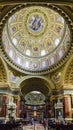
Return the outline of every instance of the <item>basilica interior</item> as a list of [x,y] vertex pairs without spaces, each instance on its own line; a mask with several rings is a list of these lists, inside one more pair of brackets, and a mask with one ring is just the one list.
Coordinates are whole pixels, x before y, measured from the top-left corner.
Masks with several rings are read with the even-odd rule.
[[10,117],[14,117],[16,119],[24,119],[27,123],[33,116],[37,120],[42,120],[43,118],[52,119],[56,119],[60,121],[64,120],[71,121],[73,120],[73,0],[59,0],[61,1],[55,0],[29,0],[31,1],[25,0],[0,0],[0,120],[2,119],[8,121]]

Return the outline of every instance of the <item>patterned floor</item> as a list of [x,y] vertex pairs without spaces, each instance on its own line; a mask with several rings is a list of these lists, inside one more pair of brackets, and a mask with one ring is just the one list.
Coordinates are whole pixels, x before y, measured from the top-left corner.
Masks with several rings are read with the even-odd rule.
[[24,125],[24,130],[44,130],[44,129],[43,125],[36,123],[34,124],[36,125],[31,125],[29,124],[25,126]]

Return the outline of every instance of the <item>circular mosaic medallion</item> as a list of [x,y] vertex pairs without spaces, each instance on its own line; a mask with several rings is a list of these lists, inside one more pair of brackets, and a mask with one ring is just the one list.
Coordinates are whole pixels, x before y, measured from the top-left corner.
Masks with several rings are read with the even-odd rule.
[[[47,26],[47,18],[46,13],[45,15],[43,11],[42,13],[40,9],[35,10],[37,9],[33,9],[30,13],[31,14],[27,14],[26,22],[26,26],[28,33],[29,33],[34,36],[40,36],[38,35],[43,34]],[[33,11],[33,12],[32,13],[32,11]]]
[[38,32],[42,30],[44,22],[43,24],[43,20],[40,16],[36,15],[34,17],[33,15],[29,21],[29,25],[30,29],[34,32]]

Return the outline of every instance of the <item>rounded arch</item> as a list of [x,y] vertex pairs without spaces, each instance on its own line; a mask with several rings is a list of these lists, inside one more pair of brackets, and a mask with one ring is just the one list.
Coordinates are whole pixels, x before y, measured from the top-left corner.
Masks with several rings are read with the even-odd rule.
[[19,83],[18,82],[18,87],[22,88],[21,89],[21,92],[24,94],[26,94],[31,91],[39,91],[43,93],[45,95],[47,95],[49,91],[52,91],[50,90],[54,89],[54,85],[51,80],[43,76],[25,76],[27,77],[22,77]]
[[73,56],[71,56],[71,57],[67,63],[65,67],[64,74],[63,83],[65,84],[69,84],[73,85]]
[[1,82],[5,83],[3,82],[8,83],[8,72],[7,74],[8,70],[7,66],[5,62],[2,58],[1,56],[0,59],[0,82]]

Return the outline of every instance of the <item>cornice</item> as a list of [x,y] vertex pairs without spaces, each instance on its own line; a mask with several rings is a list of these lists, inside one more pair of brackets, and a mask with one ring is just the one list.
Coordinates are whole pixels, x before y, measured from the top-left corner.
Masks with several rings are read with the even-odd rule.
[[65,4],[72,5],[73,5],[73,0],[59,0],[61,1],[57,0],[39,0],[41,1],[37,0],[29,0],[31,1],[27,0],[0,0],[0,5],[6,5],[15,4],[19,4],[23,3],[21,4],[26,3],[42,3],[40,2],[45,3],[51,3],[59,5],[61,4],[62,5],[67,5]]

